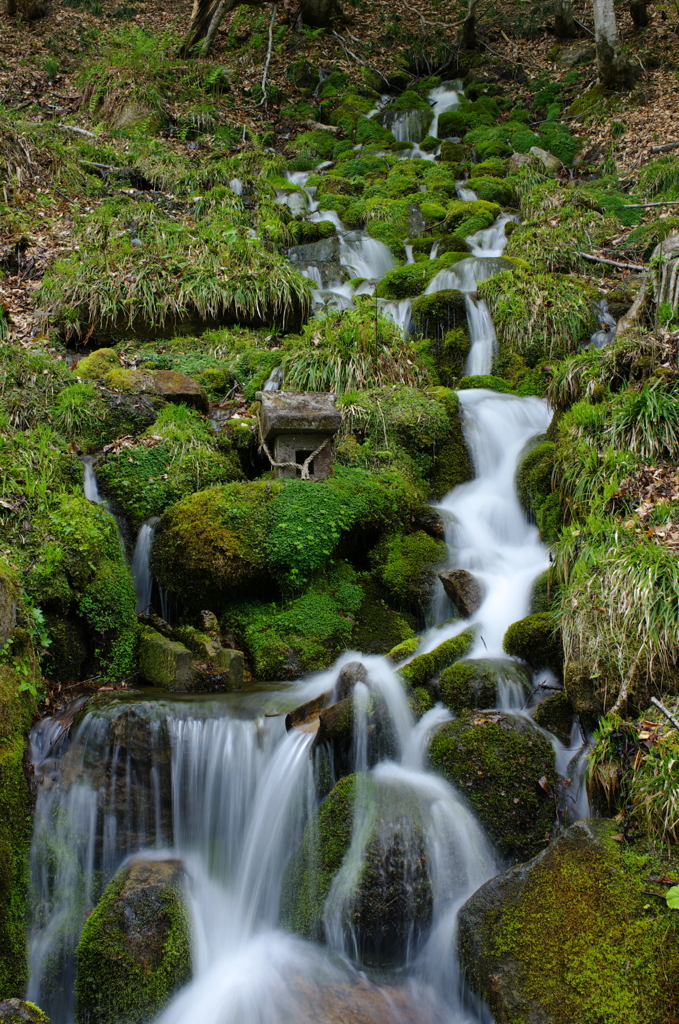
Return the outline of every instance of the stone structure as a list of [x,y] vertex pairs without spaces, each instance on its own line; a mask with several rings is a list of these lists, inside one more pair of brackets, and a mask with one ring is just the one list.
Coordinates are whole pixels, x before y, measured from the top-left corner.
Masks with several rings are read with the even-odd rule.
[[299,477],[312,480],[322,480],[329,474],[333,460],[333,439],[341,424],[341,413],[336,406],[336,395],[328,393],[275,391],[257,392],[256,398],[260,402],[259,419],[260,442],[275,469],[278,477]]

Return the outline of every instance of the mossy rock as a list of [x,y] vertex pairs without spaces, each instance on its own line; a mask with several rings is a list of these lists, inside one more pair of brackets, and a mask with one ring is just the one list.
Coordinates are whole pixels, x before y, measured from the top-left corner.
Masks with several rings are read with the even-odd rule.
[[503,647],[506,653],[521,659],[535,669],[547,668],[560,675],[563,665],[563,650],[561,636],[556,620],[550,613],[538,613],[524,618],[514,623],[507,629],[503,641]]
[[459,950],[464,973],[473,990],[484,997],[496,1019],[515,1024],[531,1021],[558,1024],[666,1024],[676,1018],[676,978],[679,973],[679,915],[667,907],[664,899],[648,899],[648,875],[659,873],[652,856],[620,842],[618,823],[603,819],[583,820],[573,825],[548,848],[526,864],[514,867],[485,883],[464,905],[460,913]]
[[262,482],[234,483],[219,487],[213,487],[188,496],[166,510],[156,537],[152,555],[152,569],[159,582],[173,597],[182,599],[188,605],[219,609],[227,603],[248,593],[260,594],[263,587],[272,592],[273,582],[267,569],[265,547],[267,506],[282,485]]
[[564,667],[564,680],[565,692],[572,704],[576,714],[579,716],[586,728],[593,729],[604,712],[606,677],[592,677],[592,672],[589,666],[577,660],[569,660]]
[[466,201],[458,199],[451,202],[448,207],[445,226],[447,231],[453,231],[461,237],[465,238],[476,231],[489,227],[501,213],[501,206],[494,202],[488,202],[481,200]]
[[0,991],[4,997],[23,997],[28,979],[28,954],[26,936],[28,868],[28,860],[31,826],[31,797],[25,767],[26,742],[33,718],[37,711],[37,701],[30,691],[22,688],[27,681],[38,692],[41,682],[39,667],[29,636],[24,630],[17,628],[12,633],[11,644],[5,643],[0,671]]
[[24,1001],[16,998],[0,1000],[0,1024],[50,1024],[50,1018],[38,1007],[33,1003]]
[[[460,143],[445,139],[441,142],[440,153],[440,157],[441,161],[452,164],[460,164],[468,158],[470,153],[470,148]],[[464,176],[461,172],[458,177],[462,178]]]
[[423,619],[431,602],[437,580],[436,571],[447,555],[447,547],[444,542],[433,538],[423,531],[417,531],[408,535],[398,534],[384,538],[371,553],[371,563],[380,582],[395,605]]
[[371,588],[366,594],[356,613],[356,622],[351,643],[356,650],[370,654],[387,654],[395,647],[414,638],[413,618],[399,613],[388,607],[375,588]]
[[396,662],[400,661],[414,653],[417,649],[420,643],[420,639],[417,635],[403,641],[391,649],[387,655],[392,662]]
[[120,358],[113,348],[100,348],[77,362],[75,372],[77,376],[89,380],[102,380],[110,371],[121,367]]
[[564,691],[560,691],[538,704],[533,713],[533,718],[536,723],[555,735],[564,744],[569,744],[574,714],[574,708],[569,698]]
[[515,205],[517,201],[517,195],[510,181],[487,174],[477,176],[470,180],[469,185],[481,200],[494,203],[504,207]]
[[555,814],[553,797],[541,787],[539,780],[544,776],[550,788],[555,784],[555,765],[553,747],[524,716],[491,712],[467,713],[439,728],[432,738],[429,749],[430,765],[466,796],[481,823],[504,857],[526,860],[550,834]]
[[[466,257],[464,253],[448,252],[434,260],[418,262],[401,267],[387,273],[378,284],[375,290],[375,297],[396,300],[420,295],[440,270],[443,270]],[[444,215],[445,209],[441,208]]]
[[[443,340],[449,331],[459,331],[469,339],[469,333],[467,321],[465,297],[460,291],[452,289],[445,289],[428,295],[422,295],[413,302],[411,315],[414,326],[423,337]],[[465,254],[461,254],[463,259]]]
[[548,569],[537,577],[532,586],[530,604],[530,614],[554,612],[557,606],[561,589],[556,579],[554,569]]
[[517,493],[522,507],[529,519],[537,524],[542,541],[550,545],[557,540],[563,521],[563,516],[558,493],[552,486],[555,457],[555,444],[543,437],[521,456],[517,468]]
[[458,390],[477,389],[486,389],[505,394],[513,394],[514,390],[509,382],[500,377],[492,375],[473,375],[461,377],[458,383]]
[[475,641],[475,634],[473,630],[468,629],[452,638],[441,643],[431,651],[416,656],[399,670],[399,676],[412,688],[422,687],[429,689],[442,671],[469,653]]
[[224,436],[217,445],[209,422],[192,409],[182,406],[170,406],[161,411],[155,423],[135,446],[122,448],[104,456],[98,465],[98,479],[104,492],[125,515],[136,530],[145,520],[162,514],[166,508],[187,496],[209,487],[244,478],[238,456]]
[[525,700],[530,695],[531,681],[529,672],[518,663],[509,659],[470,659],[459,661],[442,672],[438,682],[441,698],[446,707],[457,713],[468,709],[497,707],[508,689],[519,690]]
[[119,871],[86,921],[77,950],[76,1005],[76,1024],[141,1024],[157,1015],[176,991],[191,978],[191,945],[189,916],[182,891],[183,870],[180,861],[135,859]]
[[344,901],[339,912],[342,930],[354,938],[361,963],[376,966],[390,966],[400,963],[407,945],[406,937],[415,938],[428,926],[431,918],[431,890],[426,868],[426,845],[417,806],[405,793],[379,786],[371,778],[349,775],[340,780],[306,825],[301,847],[288,864],[282,884],[281,921],[285,926],[309,939],[322,940],[324,906],[350,846],[355,812],[366,815],[367,842],[358,876],[353,885],[353,897]]
[[[439,444],[435,457],[432,475],[432,492],[435,499],[439,500],[457,486],[474,478],[474,470],[470,454],[463,433],[459,399],[456,393],[447,389],[441,389],[440,394],[446,405],[451,426],[449,437]],[[445,340],[442,350],[442,358],[446,356]]]

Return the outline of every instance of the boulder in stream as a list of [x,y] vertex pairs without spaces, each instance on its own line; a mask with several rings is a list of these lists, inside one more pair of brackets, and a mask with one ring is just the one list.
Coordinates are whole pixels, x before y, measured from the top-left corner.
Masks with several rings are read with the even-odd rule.
[[469,985],[486,999],[496,1020],[503,1024],[663,1024],[676,1020],[679,967],[679,914],[665,906],[665,899],[649,898],[647,877],[653,859],[621,843],[616,822],[603,819],[582,819],[532,860],[503,872],[481,886],[462,907],[459,918],[459,953]]
[[176,990],[188,981],[191,975],[190,923],[182,890],[183,868],[180,860],[138,859],[133,860],[120,869],[86,922],[77,951],[76,1024],[140,1024],[156,1016]]
[[443,671],[439,679],[439,690],[443,703],[454,712],[458,713],[467,709],[495,707],[504,703],[503,699],[512,690],[523,700],[527,699],[531,691],[530,675],[524,666],[510,659],[463,659]]
[[429,652],[418,655],[399,670],[400,675],[411,687],[429,687],[443,670],[468,654],[474,642],[475,636],[473,630],[469,629],[443,642]]
[[456,608],[459,615],[466,618],[472,615],[480,606],[483,600],[483,588],[473,574],[463,569],[444,570],[438,574],[445,592]]
[[524,859],[534,854],[539,845],[549,838],[555,815],[554,799],[551,794],[555,783],[555,759],[552,745],[527,717],[491,710],[473,713],[467,712],[438,728],[429,744],[430,764],[467,798],[479,820],[504,857]]
[[561,635],[555,617],[548,613],[536,613],[517,621],[509,626],[502,641],[505,652],[526,662],[535,670],[546,668],[560,675],[563,665],[563,651]]
[[[381,788],[370,777],[350,775],[340,780],[325,801],[307,822],[301,848],[290,860],[283,880],[280,917],[286,926],[307,938],[322,940],[329,921],[348,936],[348,947],[356,949],[362,963],[375,966],[390,966],[404,962],[409,941],[416,940],[431,921],[432,895],[426,867],[426,842],[417,807],[407,793]],[[365,842],[354,876],[348,852],[351,845],[354,813],[365,814]]]

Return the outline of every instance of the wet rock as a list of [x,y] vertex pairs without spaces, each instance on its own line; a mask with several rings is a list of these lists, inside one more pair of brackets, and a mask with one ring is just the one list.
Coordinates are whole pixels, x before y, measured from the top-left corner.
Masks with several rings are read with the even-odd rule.
[[463,569],[446,570],[438,574],[446,594],[450,598],[461,617],[469,617],[479,608],[483,600],[483,588],[473,574]]
[[537,146],[532,146],[529,151],[530,155],[534,157],[543,167],[548,174],[558,174],[563,168],[563,162],[549,152]]
[[158,686],[175,690],[183,690],[189,687],[191,680],[192,653],[181,643],[173,641],[147,627],[141,632],[139,654],[139,672],[146,681]]
[[485,998],[496,1020],[510,1024],[563,1024],[574,1021],[584,1024],[626,1024],[631,1021],[665,1024],[676,1015],[676,980],[679,970],[679,923],[661,900],[648,898],[648,866],[637,867],[624,856],[624,846],[611,838],[620,830],[615,821],[582,819],[531,861],[499,874],[477,890],[460,911],[458,949],[470,987]]
[[392,132],[396,123],[397,127],[396,139],[419,143],[423,141],[426,136],[433,117],[433,112],[429,110],[401,110],[395,111],[387,108],[379,116],[379,122]]
[[439,681],[439,690],[443,703],[454,712],[458,713],[467,709],[496,707],[513,690],[521,702],[527,699],[531,691],[531,676],[524,666],[510,659],[474,659],[459,661],[442,672]]
[[604,689],[599,689],[602,681],[600,677],[593,679],[590,666],[576,660],[567,662],[564,671],[564,681],[565,691],[573,706],[575,712],[580,718],[585,726],[590,729],[595,727],[604,710],[605,682]]
[[322,939],[324,905],[351,843],[354,809],[358,800],[361,813],[366,812],[366,843],[357,877],[346,896],[325,909],[334,915],[342,930],[351,937],[362,963],[376,966],[402,963],[406,952],[406,937],[414,940],[429,924],[432,910],[431,891],[426,870],[426,845],[417,807],[409,797],[396,789],[379,788],[370,777],[351,776],[341,779],[307,824],[301,848],[287,866],[282,889],[281,912],[283,924],[307,938]]
[[365,666],[361,661],[355,661],[349,663],[342,668],[338,677],[335,688],[335,692],[337,701],[341,701],[352,694],[355,684],[358,682],[366,683],[368,678]]
[[563,649],[561,637],[557,622],[550,613],[538,613],[526,617],[512,624],[506,631],[503,642],[505,652],[526,662],[534,669],[548,668],[560,675],[563,665]]
[[276,189],[276,202],[289,208],[293,217],[301,217],[307,212],[308,206],[308,197],[306,193],[297,189],[291,188]]
[[445,539],[445,524],[443,516],[448,516],[445,512],[442,514],[439,510],[427,505],[422,505],[414,513],[415,527],[423,531],[433,538],[443,540]]
[[[555,782],[555,760],[552,746],[527,717],[491,711],[467,712],[440,727],[431,739],[429,757],[432,767],[439,772],[468,799],[479,820],[504,857],[523,859],[535,853],[536,845],[549,837],[555,814],[553,798],[548,791],[553,789]],[[544,777],[546,788],[539,783]]]
[[573,704],[565,692],[558,692],[550,696],[545,700],[538,704],[533,713],[533,718],[536,723],[553,734],[564,744],[569,744],[574,714]]
[[411,687],[429,687],[441,672],[456,661],[468,654],[474,642],[475,636],[473,630],[466,630],[456,636],[443,642],[429,652],[417,656],[399,670],[399,674]]
[[76,1024],[140,1024],[155,1017],[176,990],[188,981],[191,975],[190,924],[182,890],[183,870],[181,862],[175,859],[159,860],[138,858],[124,866],[109,885],[86,923],[77,949]]
[[288,258],[293,263],[305,267],[316,267],[320,274],[322,287],[326,287],[338,280],[346,279],[347,273],[340,263],[340,244],[338,236],[306,244],[291,247],[288,251]]
[[286,715],[285,722],[286,730],[289,731],[293,728],[299,728],[303,729],[317,723],[320,712],[328,703],[330,699],[330,692],[327,691],[323,693],[299,706]]
[[319,712],[319,724],[314,746],[318,746],[324,743],[345,748],[351,744],[353,737],[354,709],[354,701],[353,696],[349,696]]
[[50,1018],[33,1003],[14,998],[0,1001],[0,1024],[50,1024]]
[[196,381],[184,373],[172,370],[155,370],[153,374],[153,384],[151,390],[168,401],[188,405],[196,408],[203,412],[207,413],[209,409],[209,400],[206,392]]

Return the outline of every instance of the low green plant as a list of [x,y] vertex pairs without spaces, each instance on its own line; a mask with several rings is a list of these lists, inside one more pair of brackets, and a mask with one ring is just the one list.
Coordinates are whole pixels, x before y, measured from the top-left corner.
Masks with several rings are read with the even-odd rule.
[[645,461],[652,462],[665,458],[675,458],[679,449],[679,390],[674,387],[666,387],[662,380],[657,379],[644,384],[640,390],[630,390],[624,394],[614,409],[610,430],[612,441],[616,446],[628,448]]

